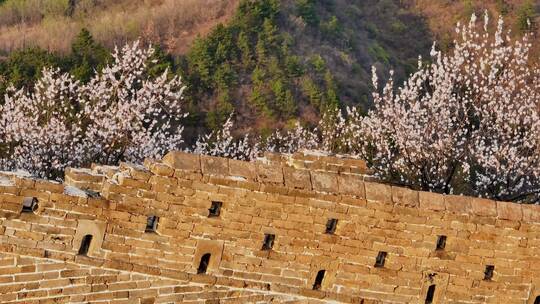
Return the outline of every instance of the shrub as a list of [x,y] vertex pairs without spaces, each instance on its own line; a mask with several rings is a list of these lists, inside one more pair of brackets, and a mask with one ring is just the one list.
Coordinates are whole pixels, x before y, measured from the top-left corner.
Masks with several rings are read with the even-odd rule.
[[0,95],[3,96],[7,88],[10,84],[18,88],[25,86],[30,87],[42,76],[41,71],[46,67],[58,66],[62,62],[59,58],[42,49],[35,47],[34,47],[12,52],[9,56],[6,61],[0,62],[0,72],[5,78],[4,83],[0,84]]
[[71,66],[70,72],[75,78],[84,82],[88,82],[94,74],[94,70],[100,70],[105,67],[105,66],[110,59],[110,53],[106,48],[95,42],[92,36],[88,30],[83,28],[72,44],[72,51],[67,60],[69,61],[69,66]]
[[336,16],[331,16],[329,20],[322,23],[321,26],[321,31],[329,38],[327,39],[333,40],[341,38],[342,33],[343,29]]
[[388,64],[390,60],[390,56],[386,50],[376,42],[375,42],[369,47],[368,51],[375,59],[382,63],[387,64]]

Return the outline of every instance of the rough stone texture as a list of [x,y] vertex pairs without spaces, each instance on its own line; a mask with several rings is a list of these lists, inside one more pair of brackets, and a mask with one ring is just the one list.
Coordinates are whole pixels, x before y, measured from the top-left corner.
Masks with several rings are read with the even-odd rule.
[[540,205],[530,205],[526,204],[521,206],[522,208],[523,216],[523,220],[527,222],[540,222]]
[[[95,166],[91,169],[70,169],[66,181],[69,187],[16,175],[3,175],[0,187],[0,303],[363,303],[424,303],[430,286],[435,285],[434,303],[513,303],[532,304],[540,293],[540,207],[459,196],[447,196],[381,184],[358,172],[368,172],[359,161],[311,154],[288,156],[271,155],[263,162],[248,163],[171,151],[162,161],[147,160],[144,167],[128,164],[119,167]],[[36,213],[20,213],[24,197],[37,197],[40,207]],[[85,234],[95,235],[88,256],[77,255],[81,240]],[[197,274],[198,263],[205,252],[212,254],[207,274]],[[224,202],[219,217],[208,217],[211,201]],[[157,232],[146,232],[147,216],[159,216]],[[275,234],[272,250],[262,250],[265,234]],[[338,219],[337,228],[333,235],[325,232],[328,219]],[[319,270],[326,270],[320,290],[312,290]],[[485,265],[495,265],[493,280],[484,281]],[[378,252],[387,252],[384,267],[374,267]],[[436,250],[437,236],[447,236],[445,249]]]
[[283,170],[281,166],[274,164],[265,164],[261,163],[256,165],[258,180],[264,183],[275,184],[283,184],[284,182]]
[[204,240],[202,239],[197,241],[197,246],[194,257],[193,262],[193,270],[197,272],[202,256],[206,254],[211,254],[210,261],[208,267],[208,273],[218,272],[222,257],[223,249],[223,241]]
[[503,219],[516,221],[520,221],[522,218],[522,207],[523,206],[512,203],[506,202],[497,202],[497,212],[498,218]]
[[313,171],[315,172],[311,172],[311,179],[312,185],[314,190],[324,192],[330,192],[334,193],[338,192],[338,183],[337,174],[328,172],[319,172]]
[[285,180],[285,185],[290,188],[299,189],[311,190],[312,186],[310,172],[306,170],[300,170],[293,168],[288,167],[284,167],[283,172]]
[[396,204],[406,206],[415,207],[419,205],[419,196],[418,191],[415,191],[407,188],[392,186],[392,200],[394,204]]
[[455,195],[448,195],[444,197],[446,210],[447,210],[453,213],[460,214],[469,214],[471,211],[471,202],[472,198],[470,197]]
[[205,156],[201,156],[202,172],[203,174],[216,175],[229,175],[229,160],[225,158],[222,158],[210,156]]
[[358,197],[365,198],[365,188],[363,180],[363,176],[354,174],[339,174],[338,177],[339,192],[342,194],[358,196]]
[[446,210],[445,202],[444,200],[444,196],[439,194],[435,193],[420,191],[419,194],[419,199],[420,207],[424,209],[427,209],[437,211],[441,211]]
[[99,191],[106,177],[102,174],[95,173],[88,169],[82,169],[68,168],[65,172],[65,184],[83,189],[87,189],[95,191]]
[[366,199],[369,200],[390,203],[392,202],[392,187],[389,185],[371,182],[365,182],[365,191]]
[[473,201],[471,208],[472,206],[472,212],[477,215],[482,216],[487,216],[496,217],[497,213],[496,202],[495,202],[491,200],[479,198],[474,198]]
[[175,169],[179,169],[193,171],[201,171],[200,155],[187,153],[178,151],[172,151],[165,155],[163,159],[163,163]]
[[257,179],[257,171],[254,163],[250,163],[248,162],[230,159],[229,161],[229,165],[230,175],[233,176],[242,177],[247,179],[253,181]]
[[276,294],[259,288],[249,290],[233,286],[227,286],[217,283],[212,285],[195,283],[191,277],[169,278],[116,270],[70,262],[65,262],[49,259],[23,257],[16,255],[0,253],[0,303],[142,303],[202,303],[245,303],[312,303],[305,298]]

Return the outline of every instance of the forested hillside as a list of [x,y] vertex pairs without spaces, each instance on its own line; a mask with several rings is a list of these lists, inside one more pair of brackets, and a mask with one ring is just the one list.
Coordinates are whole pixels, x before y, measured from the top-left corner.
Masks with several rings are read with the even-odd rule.
[[455,1],[391,0],[280,0],[235,1],[201,0],[176,1],[172,0],[120,1],[98,0],[2,0],[0,4],[0,48],[5,56],[0,61],[0,94],[10,85],[31,88],[44,66],[57,66],[84,82],[109,62],[113,47],[138,39],[156,45],[159,51],[155,56],[157,63],[152,67],[154,75],[166,68],[181,76],[187,88],[185,96],[190,114],[186,122],[186,137],[191,140],[204,131],[219,129],[231,114],[235,113],[236,133],[255,132],[264,137],[277,128],[290,128],[298,122],[314,126],[325,112],[341,109],[348,105],[360,105],[365,111],[371,103],[371,67],[376,66],[380,77],[387,79],[390,69],[395,70],[396,84],[417,68],[419,54],[427,60],[434,38],[445,48],[451,48],[454,24],[467,19],[472,12],[480,13],[487,8],[494,16],[503,15],[510,19],[517,32],[529,30],[527,19],[535,26],[536,7],[527,0]]
[[[193,135],[202,130],[220,128],[231,113],[235,113],[239,133],[250,130],[265,134],[276,128],[292,126],[295,122],[316,123],[325,111],[337,109],[347,104],[361,104],[365,109],[370,101],[370,66],[377,65],[384,75],[391,69],[396,69],[399,78],[415,69],[418,54],[426,54],[431,44],[430,35],[423,19],[394,0],[376,1],[333,0],[329,1],[297,0],[280,1],[276,0],[243,1],[238,5],[231,1],[145,1],[142,6],[134,5],[133,1],[86,1],[4,0],[0,8],[0,48],[5,50],[5,58],[0,65],[0,91],[4,91],[9,84],[30,87],[43,66],[54,65],[71,72],[81,81],[87,81],[95,69],[107,64],[112,45],[140,38],[146,43],[152,42],[160,47],[158,68],[169,67],[177,74],[182,76],[187,87],[186,98],[189,102],[190,117],[187,132]],[[185,49],[178,45],[184,29],[201,35]],[[144,7],[151,8],[149,13],[141,15]],[[222,24],[208,28],[213,20]],[[82,28],[75,36],[74,29]]]
[[397,70],[398,78],[414,70],[419,54],[427,54],[431,42],[428,31],[420,17],[409,13],[395,1],[348,1],[344,0],[326,1],[297,0],[292,1],[268,1],[243,2],[233,20],[227,25],[219,27],[208,36],[195,43],[179,70],[187,76],[190,97],[210,128],[220,127],[233,110],[237,113],[240,127],[260,130],[263,134],[276,127],[290,126],[298,121],[315,123],[325,111],[334,110],[347,104],[360,104],[367,108],[370,99],[369,92],[372,64],[378,66],[384,75],[391,68]]

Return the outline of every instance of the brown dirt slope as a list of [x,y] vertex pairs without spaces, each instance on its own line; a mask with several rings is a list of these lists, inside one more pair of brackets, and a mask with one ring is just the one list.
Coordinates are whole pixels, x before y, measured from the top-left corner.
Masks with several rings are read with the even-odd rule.
[[[481,16],[487,10],[493,23],[502,15],[505,22],[505,26],[510,29],[516,35],[521,35],[525,31],[522,23],[529,18],[532,23],[532,29],[535,33],[536,40],[538,36],[540,20],[539,16],[540,8],[540,1],[536,0],[463,0],[459,1],[441,0],[406,0],[407,3],[411,10],[425,16],[428,24],[435,37],[441,44],[444,49],[450,47],[455,35],[455,27],[458,22],[467,22],[473,13]],[[534,50],[538,52],[538,46]]]
[[129,0],[82,0],[74,1],[75,6],[71,8],[68,1],[48,0],[6,0],[0,3],[0,50],[7,52],[26,46],[39,46],[46,49],[63,53],[69,52],[72,40],[84,26],[88,28],[95,38],[106,46],[111,47],[131,41],[140,37],[144,40],[158,42],[165,46],[170,53],[177,54],[185,53],[196,36],[205,34],[216,25],[227,21],[234,13],[238,4],[238,0],[148,0],[141,1]]

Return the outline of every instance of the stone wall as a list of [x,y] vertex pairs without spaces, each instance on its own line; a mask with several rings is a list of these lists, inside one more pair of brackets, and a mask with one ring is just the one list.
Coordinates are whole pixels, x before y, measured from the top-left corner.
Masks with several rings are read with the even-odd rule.
[[177,280],[136,273],[106,269],[67,262],[5,254],[0,254],[0,303],[139,303],[145,304],[160,303],[200,303],[209,299],[218,298],[221,303],[243,303],[247,302],[264,303],[273,302],[288,303],[293,297],[283,295],[276,295],[245,289],[198,284],[187,281]]
[[[95,166],[91,169],[69,169],[64,185],[6,173],[0,180],[0,290],[2,303],[94,302],[111,303],[185,303],[188,299],[199,303],[252,302],[337,303],[533,303],[540,294],[540,258],[536,254],[540,246],[540,206],[523,205],[466,197],[420,192],[375,182],[361,160],[298,154],[291,156],[269,155],[263,160],[252,163],[171,151],[162,161],[147,160],[143,166],[124,164],[118,167]],[[60,264],[55,278],[44,278],[44,284],[61,278],[62,271],[73,268],[118,278],[132,284],[136,296],[140,281],[155,282],[171,292],[161,297],[160,293],[129,297],[129,293],[115,293],[110,289],[84,289],[64,298],[72,283],[64,280],[52,293],[26,292],[37,281],[32,267],[24,277],[25,261],[31,264]],[[191,292],[176,286],[198,288],[199,292]],[[11,261],[4,266],[2,256]],[[31,210],[31,201],[38,204]]]

